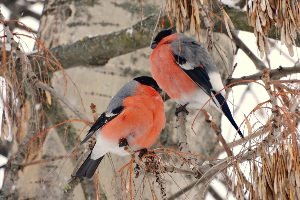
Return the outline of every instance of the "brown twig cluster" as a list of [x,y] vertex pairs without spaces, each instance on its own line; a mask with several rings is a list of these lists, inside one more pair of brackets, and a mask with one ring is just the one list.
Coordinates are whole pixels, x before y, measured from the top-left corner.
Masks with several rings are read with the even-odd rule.
[[210,15],[209,10],[210,3],[205,1],[189,0],[181,0],[177,1],[167,0],[166,3],[166,11],[168,15],[171,22],[171,25],[176,26],[177,32],[183,32],[186,30],[190,30],[191,34],[196,34],[200,40],[200,34],[202,24],[206,28],[208,33],[207,38],[208,44],[211,44],[212,38],[213,22]]
[[[285,44],[288,49],[291,56],[295,54],[292,46],[296,44],[297,33],[299,33],[300,21],[300,3],[295,0],[290,1],[270,0],[250,0],[247,4],[247,8],[249,25],[254,28],[254,33],[257,39],[257,45],[262,56],[269,53],[270,49],[268,39],[268,34],[276,28],[283,44]],[[166,2],[166,10],[173,25],[178,29],[176,30],[182,32],[188,30],[193,34],[195,33],[199,34],[201,26],[206,28],[207,32],[207,41],[211,41],[212,37],[212,30],[215,23],[220,20],[225,26],[227,33],[231,37],[231,31],[233,25],[222,5],[217,1],[185,0],[173,1],[171,0]],[[220,13],[218,17],[218,13]]]
[[[21,44],[17,41],[20,35],[12,31],[8,25],[10,23],[20,23],[17,21],[6,21],[0,11],[0,22],[3,28],[1,38],[2,53],[1,60],[1,68],[0,75],[4,81],[1,84],[1,99],[4,103],[5,121],[8,127],[8,130],[4,138],[11,142],[15,140],[18,146],[16,152],[9,148],[10,156],[6,169],[6,174],[4,184],[4,191],[12,193],[6,195],[17,194],[11,190],[18,179],[18,171],[28,163],[36,163],[31,161],[37,158],[47,134],[45,130],[45,124],[46,118],[44,113],[43,104],[51,105],[51,93],[53,89],[48,86],[49,80],[49,72],[59,69],[62,69],[60,65],[48,50],[44,47],[42,42],[30,35],[22,35],[33,39],[36,43],[38,55],[32,57],[26,54]],[[0,130],[6,129],[1,121]]]
[[256,0],[252,0],[248,2],[247,10],[249,17],[249,23],[254,29],[254,33],[257,39],[257,45],[259,49],[262,56],[269,53],[270,49],[267,39],[268,34],[272,30],[271,28],[275,26],[280,34],[280,38],[281,42],[285,44],[288,49],[291,56],[295,55],[294,54],[293,45],[295,45],[295,40],[300,30],[300,5],[299,1],[291,0],[293,1],[269,0],[262,0],[264,1]]
[[250,176],[253,181],[253,186],[250,192],[250,199],[300,199],[300,194],[299,187],[300,181],[299,154],[298,147],[293,145],[291,141],[288,142],[284,144],[280,144],[276,150],[271,150],[268,148],[261,147],[260,151],[261,157],[258,163],[258,159],[253,159],[251,162],[251,172]]
[[[247,151],[252,150],[255,146],[256,155],[250,158],[250,168],[251,168],[248,180],[244,179],[240,179],[236,183],[235,187],[236,197],[244,197],[244,189],[248,189],[250,199],[299,199],[299,192],[295,189],[299,187],[297,181],[299,170],[299,156],[299,151],[298,146],[300,141],[298,137],[299,131],[297,127],[299,124],[299,103],[298,101],[300,93],[299,88],[299,83],[293,83],[293,80],[289,81],[270,81],[269,72],[268,70],[263,72],[262,78],[266,91],[269,95],[270,99],[267,104],[261,105],[255,108],[255,112],[262,109],[267,109],[270,111],[268,116],[269,120],[264,125],[262,129],[266,130],[267,136],[265,137],[260,136],[259,140],[255,139],[250,143]],[[238,171],[237,177],[240,173]],[[245,155],[246,153],[241,153]]]

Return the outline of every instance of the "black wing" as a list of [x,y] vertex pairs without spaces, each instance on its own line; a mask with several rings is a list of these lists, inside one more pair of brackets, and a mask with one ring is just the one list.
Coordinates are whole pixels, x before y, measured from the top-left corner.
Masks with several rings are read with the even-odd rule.
[[[176,62],[187,75],[208,95],[211,96],[211,93],[213,88],[206,70],[204,66],[190,66],[193,68],[189,69],[184,69],[183,65],[189,64],[185,58],[175,54],[173,54]],[[191,63],[190,65],[192,65]]]
[[227,118],[236,130],[241,137],[244,138],[243,134],[240,130],[233,117],[227,103],[225,99],[222,95],[223,94],[218,93],[214,91],[213,92],[213,93],[218,102],[220,106],[220,107]]
[[124,108],[123,106],[116,107],[118,108],[113,109],[111,113],[107,113],[105,112],[100,115],[100,116],[92,126],[88,132],[86,136],[81,142],[80,144],[82,144],[86,142],[97,130],[113,119],[117,116],[122,112]]

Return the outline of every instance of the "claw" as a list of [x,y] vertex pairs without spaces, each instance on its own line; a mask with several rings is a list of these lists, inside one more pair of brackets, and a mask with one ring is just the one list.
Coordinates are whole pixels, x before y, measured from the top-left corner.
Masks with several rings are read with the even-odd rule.
[[119,141],[119,147],[124,147],[129,145],[127,139],[125,138],[121,138]]
[[139,150],[139,155],[137,156],[141,159],[148,151],[146,148],[142,148],[144,149]]
[[185,112],[188,116],[189,113],[186,108],[188,104],[187,102],[185,105],[181,105],[178,107],[176,107],[175,114],[177,118],[179,116],[177,115],[181,112]]

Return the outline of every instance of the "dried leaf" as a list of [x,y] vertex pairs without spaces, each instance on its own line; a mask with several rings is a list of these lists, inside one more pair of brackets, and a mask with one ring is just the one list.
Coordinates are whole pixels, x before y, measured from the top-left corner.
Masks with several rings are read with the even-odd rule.
[[232,25],[231,27],[234,29],[232,22],[229,17],[225,11],[226,10],[221,10],[224,12],[222,12],[224,20],[224,22],[226,29],[227,33],[230,39],[231,38],[232,40],[232,37],[230,25]]
[[200,26],[201,23],[199,10],[198,5],[196,0],[193,0],[193,8],[195,19],[195,23],[196,21],[197,26]]
[[29,101],[27,100],[26,99],[21,109],[21,111],[17,126],[16,136],[16,140],[19,145],[22,142],[28,131],[28,124],[30,117],[30,108],[31,106]]
[[191,34],[195,34],[196,27],[195,23],[195,19],[196,18],[192,17],[191,18],[190,28]]
[[269,4],[270,4],[271,8],[275,10],[276,9],[276,5],[275,0],[268,0]]
[[256,20],[257,14],[256,16],[255,12],[250,12],[249,15],[250,15],[249,22],[250,20],[250,25],[253,27],[255,27]]
[[296,186],[299,187],[300,187],[300,173],[299,164],[300,163],[296,164],[295,177]]
[[274,178],[274,184],[273,182],[274,188],[274,194],[277,195],[278,195],[278,175],[276,172]]
[[300,199],[300,186],[296,186],[298,187],[295,187],[296,191],[296,198],[294,199]]
[[186,18],[187,16],[186,10],[185,9],[182,3],[182,1],[179,1],[181,12],[183,17]]
[[253,134],[252,127],[250,123],[250,122],[246,116],[247,115],[244,115],[245,123],[248,131],[248,135],[252,135]]
[[262,11],[265,11],[266,9],[266,1],[268,0],[260,0],[260,6]]
[[289,54],[292,58],[294,55],[293,46],[291,45],[289,46],[287,46],[289,53]]
[[181,25],[179,20],[176,20],[176,30],[177,32],[181,32]]
[[288,13],[290,17],[289,19],[293,22],[294,25],[296,25],[296,23],[292,12],[290,8],[288,8]]
[[46,91],[45,92],[46,100],[49,106],[50,104],[51,106],[52,101],[50,92]]
[[261,58],[263,56],[264,48],[264,43],[263,36],[260,34],[258,34],[258,47],[260,51],[261,55]]
[[256,18],[256,22],[255,27],[257,31],[257,32],[262,33],[263,33],[260,20],[258,15]]
[[227,33],[230,39],[231,38],[232,40],[232,36],[231,31],[228,24],[227,20],[224,20],[225,25]]
[[285,31],[286,35],[285,34],[286,38],[285,37],[286,41],[286,45],[288,46],[291,46],[292,44],[292,40],[289,27],[289,23],[287,23],[286,27],[285,25],[286,29]]
[[273,19],[273,12],[268,0],[266,2],[267,12],[270,19]]
[[[297,38],[297,36],[296,27],[293,25],[291,25],[290,28],[290,33],[293,40]],[[294,43],[294,42],[293,41],[293,43]]]
[[285,34],[285,25],[283,25],[281,29],[281,40],[282,44],[286,44],[285,37],[286,39]]
[[259,12],[259,15],[261,23],[262,26],[266,26],[266,20],[265,13],[261,12]]
[[286,15],[286,10],[287,8],[286,1],[284,0],[282,1],[281,2],[281,9],[282,17],[285,17]]
[[269,43],[267,39],[268,38],[264,38],[264,45],[265,53],[268,54],[270,53]]

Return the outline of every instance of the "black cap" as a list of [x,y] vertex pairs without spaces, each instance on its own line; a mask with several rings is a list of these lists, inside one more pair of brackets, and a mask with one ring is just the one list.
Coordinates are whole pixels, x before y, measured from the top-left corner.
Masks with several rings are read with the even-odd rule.
[[160,92],[162,91],[155,80],[151,77],[147,76],[139,76],[141,77],[137,77],[132,80],[134,80],[144,85],[145,85],[149,86],[153,88],[157,91]]
[[155,37],[152,42],[151,44],[151,48],[154,49],[161,40],[166,37],[175,33],[176,33],[176,30],[173,26],[172,28],[166,29],[161,30]]

